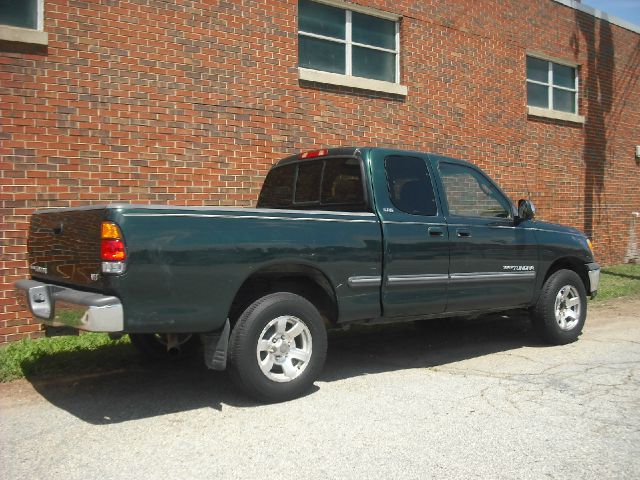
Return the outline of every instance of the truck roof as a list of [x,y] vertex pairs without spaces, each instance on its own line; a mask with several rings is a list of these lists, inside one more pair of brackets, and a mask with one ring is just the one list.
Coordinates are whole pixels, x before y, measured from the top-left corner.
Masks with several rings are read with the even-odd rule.
[[[332,148],[316,149],[312,152],[323,150],[327,153],[323,152],[322,157],[339,156],[353,156],[364,147],[335,147],[337,148]],[[301,157],[302,154],[309,151],[302,151],[304,152],[297,153],[284,158],[277,162],[276,166],[282,166],[291,163],[305,160],[305,158]],[[308,159],[311,160],[318,158],[319,157],[315,156]],[[371,148],[370,146],[365,148]]]
[[[452,162],[470,165],[476,167],[473,163],[460,159],[441,155],[427,152],[421,152],[390,147],[378,147],[362,146],[360,147],[346,147],[326,148],[310,150],[305,150],[293,155],[283,158],[274,165],[278,167],[292,163],[298,162],[311,161],[322,158],[341,156],[355,156],[363,150],[375,151],[376,150],[385,150],[395,152],[399,154],[417,154],[428,155],[434,158],[445,159]],[[304,157],[305,154],[309,154],[309,157]]]

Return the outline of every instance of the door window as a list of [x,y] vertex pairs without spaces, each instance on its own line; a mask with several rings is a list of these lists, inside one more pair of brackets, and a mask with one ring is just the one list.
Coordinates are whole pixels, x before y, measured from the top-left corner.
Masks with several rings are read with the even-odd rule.
[[450,215],[473,217],[493,217],[506,218],[510,217],[509,203],[501,194],[484,176],[474,169],[462,165],[447,163],[441,163],[439,168],[446,195]]
[[437,209],[434,191],[430,176],[424,161],[418,157],[398,156],[390,156],[385,159],[385,167],[390,197],[393,204],[401,211],[414,215],[433,216],[437,214]]

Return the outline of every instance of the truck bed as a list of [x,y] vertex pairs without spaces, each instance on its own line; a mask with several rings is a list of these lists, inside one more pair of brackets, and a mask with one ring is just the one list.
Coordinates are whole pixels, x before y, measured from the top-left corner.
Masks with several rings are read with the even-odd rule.
[[[380,282],[357,282],[361,278],[381,278],[382,248],[379,220],[373,213],[238,208],[226,207],[174,207],[147,205],[112,204],[86,208],[40,211],[34,214],[29,248],[32,278],[115,296],[121,300],[125,311],[124,328],[126,332],[205,332],[220,328],[227,319],[234,295],[251,275],[275,265],[302,264],[322,275],[337,297],[341,321],[380,316]],[[100,225],[103,220],[113,221],[121,227],[127,252],[125,274],[114,276],[100,272]]]

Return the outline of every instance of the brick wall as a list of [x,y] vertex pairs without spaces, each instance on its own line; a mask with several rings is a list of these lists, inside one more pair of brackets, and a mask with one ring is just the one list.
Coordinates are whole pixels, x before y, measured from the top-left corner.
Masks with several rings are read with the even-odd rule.
[[[315,146],[366,145],[390,146],[436,152],[464,158],[484,167],[514,199],[529,197],[537,204],[539,217],[571,225],[588,232],[594,240],[600,262],[621,262],[628,248],[631,212],[640,210],[640,182],[633,149],[640,141],[640,35],[548,0],[513,1],[357,0],[361,3],[401,15],[402,83],[408,86],[408,96],[403,98],[298,81],[297,65],[296,1],[47,0],[44,21],[50,44],[43,49],[0,43],[0,163],[2,190],[0,197],[0,343],[40,334],[40,329],[17,304],[10,284],[28,276],[25,241],[29,215],[35,208],[121,201],[200,205],[253,205],[268,167],[281,156]],[[586,125],[526,116],[525,55],[530,50],[579,63],[582,90],[580,113],[586,116]]]

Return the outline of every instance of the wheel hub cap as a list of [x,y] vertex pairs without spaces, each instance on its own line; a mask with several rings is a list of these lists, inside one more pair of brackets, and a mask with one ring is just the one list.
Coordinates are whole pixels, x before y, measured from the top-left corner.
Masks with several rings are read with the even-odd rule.
[[556,297],[555,304],[555,318],[560,329],[565,331],[572,330],[578,323],[580,319],[581,307],[581,301],[577,289],[571,285],[566,285],[560,289]]
[[307,367],[311,358],[312,346],[312,339],[310,331],[302,320],[294,316],[287,315],[278,317],[268,322],[258,339],[256,353],[259,366],[264,375],[272,381],[281,382],[288,382],[298,377]]

